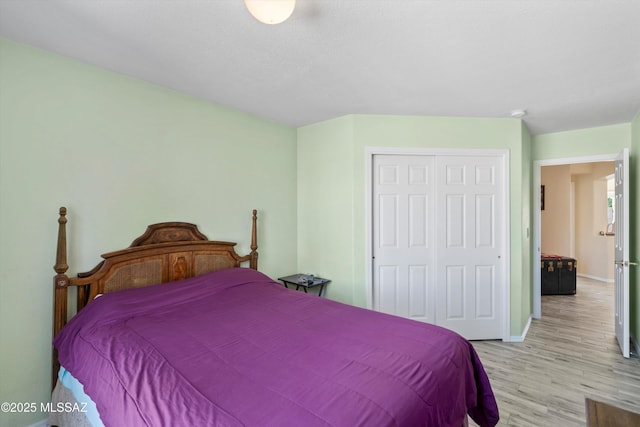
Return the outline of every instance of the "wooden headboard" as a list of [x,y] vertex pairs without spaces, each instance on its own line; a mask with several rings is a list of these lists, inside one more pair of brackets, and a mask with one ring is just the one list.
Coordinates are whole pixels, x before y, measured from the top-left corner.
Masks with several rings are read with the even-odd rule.
[[[102,255],[103,260],[92,270],[70,278],[66,273],[68,269],[66,236],[67,210],[64,206],[59,209],[59,222],[54,284],[53,336],[57,334],[67,322],[67,291],[70,286],[77,286],[76,312],[80,310],[97,295],[131,288],[140,287],[184,279],[210,272],[229,268],[240,267],[241,263],[248,262],[250,268],[257,269],[258,258],[257,245],[257,211],[253,210],[251,233],[251,252],[243,257],[236,253],[234,242],[211,241],[199,231],[195,224],[180,222],[168,222],[149,225],[144,234],[134,240],[128,248]],[[54,347],[53,360],[53,386],[55,383],[59,367],[56,351]]]

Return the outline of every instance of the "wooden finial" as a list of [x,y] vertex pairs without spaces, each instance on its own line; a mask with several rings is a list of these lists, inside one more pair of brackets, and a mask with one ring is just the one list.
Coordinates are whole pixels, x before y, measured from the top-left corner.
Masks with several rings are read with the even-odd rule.
[[250,268],[257,270],[258,255],[257,248],[258,248],[257,241],[257,211],[255,208],[252,213],[253,213],[252,220],[252,232],[251,239]]
[[61,207],[59,210],[59,217],[58,221],[59,225],[58,234],[57,248],[56,259],[56,263],[54,266],[54,270],[59,274],[64,274],[68,268],[67,259],[66,236],[66,227],[67,219],[66,217],[67,211],[66,207]]

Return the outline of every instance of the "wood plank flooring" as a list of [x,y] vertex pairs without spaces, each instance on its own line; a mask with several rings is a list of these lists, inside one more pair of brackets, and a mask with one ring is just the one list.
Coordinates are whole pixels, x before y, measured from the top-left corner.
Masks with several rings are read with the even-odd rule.
[[[578,278],[576,296],[542,296],[542,318],[538,320],[533,319],[524,343],[505,343],[498,341],[477,341],[473,343],[489,376],[499,407],[501,420],[498,426],[542,426],[547,427],[586,426],[585,398],[589,398],[614,405],[634,412],[640,412],[640,358],[625,359],[621,356],[614,332],[613,293],[613,284]],[[477,426],[470,420],[469,426]]]

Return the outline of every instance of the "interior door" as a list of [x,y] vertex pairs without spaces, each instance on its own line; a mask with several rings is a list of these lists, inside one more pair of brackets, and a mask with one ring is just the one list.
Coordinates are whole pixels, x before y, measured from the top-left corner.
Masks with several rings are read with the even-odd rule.
[[628,358],[630,354],[629,301],[629,225],[629,149],[624,149],[618,156],[615,163],[615,267],[614,265],[615,333],[623,356]]
[[374,250],[373,269],[373,309],[380,311],[431,323],[435,322],[434,237],[434,220],[432,212],[434,208],[434,160],[433,156],[375,155],[373,161],[373,246]]
[[494,339],[503,337],[503,313],[502,296],[507,282],[504,276],[504,244],[505,224],[509,221],[502,216],[504,202],[502,157],[490,156],[438,156],[436,163],[436,174],[438,179],[437,196],[437,222],[438,226],[437,249],[437,316],[436,323],[459,333],[467,339]]

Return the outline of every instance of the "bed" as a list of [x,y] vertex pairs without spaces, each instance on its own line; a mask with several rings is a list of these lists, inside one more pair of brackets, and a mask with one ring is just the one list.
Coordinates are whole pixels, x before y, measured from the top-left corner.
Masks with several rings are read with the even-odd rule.
[[[99,420],[87,421],[87,425],[128,426],[464,426],[469,415],[479,426],[494,426],[498,421],[498,410],[489,380],[471,343],[446,329],[352,306],[288,289],[257,270],[256,210],[252,216],[251,253],[239,257],[232,242],[209,241],[192,223],[155,223],[127,249],[103,255],[103,261],[92,271],[70,278],[66,274],[66,209],[60,209],[54,302],[54,401],[94,404]],[[78,313],[66,322],[67,288],[78,286]],[[71,392],[70,377],[82,394]],[[60,417],[52,422],[64,425]]]

